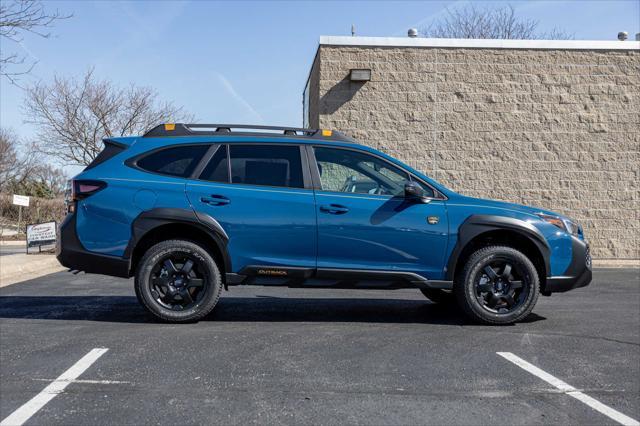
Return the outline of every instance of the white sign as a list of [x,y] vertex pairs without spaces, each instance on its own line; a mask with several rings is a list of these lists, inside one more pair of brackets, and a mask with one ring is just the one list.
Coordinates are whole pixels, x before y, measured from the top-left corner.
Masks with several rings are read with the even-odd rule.
[[13,194],[13,204],[15,205],[28,207],[29,205],[30,197],[28,196]]
[[52,245],[56,243],[56,222],[45,222],[47,223],[33,224],[27,226],[27,246],[30,247],[37,246]]

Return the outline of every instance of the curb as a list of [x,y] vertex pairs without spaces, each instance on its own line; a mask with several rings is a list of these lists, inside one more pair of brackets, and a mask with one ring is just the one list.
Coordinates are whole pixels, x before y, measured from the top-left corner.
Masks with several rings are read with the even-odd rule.
[[615,259],[603,259],[599,260],[597,259],[593,259],[593,268],[636,268],[640,267],[640,260],[628,259],[617,260]]
[[21,246],[26,248],[26,241],[24,240],[0,240],[0,246]]
[[[42,276],[61,271],[66,269],[60,264],[55,256],[51,255],[34,255],[19,254],[15,255],[1,256],[0,261],[2,265],[0,275],[0,288],[13,284]],[[35,257],[40,257],[37,259],[30,259],[26,263],[24,256]]]

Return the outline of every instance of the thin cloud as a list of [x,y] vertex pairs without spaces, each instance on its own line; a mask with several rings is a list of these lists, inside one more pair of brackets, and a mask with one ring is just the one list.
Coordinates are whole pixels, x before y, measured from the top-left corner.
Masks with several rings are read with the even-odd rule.
[[214,72],[216,77],[226,90],[236,102],[242,106],[246,111],[258,119],[258,124],[264,124],[265,121],[261,114],[255,109],[235,90],[233,86],[222,74],[218,72]]
[[101,52],[94,62],[100,65],[112,64],[126,51],[140,50],[145,48],[150,42],[158,39],[178,20],[189,5],[189,1],[169,2],[157,2],[163,6],[154,8],[151,16],[142,14],[136,10],[138,3],[129,1],[120,1],[107,3],[98,2],[94,3],[96,8],[104,8],[104,13],[112,13],[112,8],[116,6],[121,11],[119,15],[123,21],[131,22],[127,27],[127,32],[120,34],[112,48]]

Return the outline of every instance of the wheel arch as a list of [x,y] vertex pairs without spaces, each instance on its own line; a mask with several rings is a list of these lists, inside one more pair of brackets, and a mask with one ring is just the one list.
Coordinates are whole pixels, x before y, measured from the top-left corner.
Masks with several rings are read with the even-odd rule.
[[453,281],[461,271],[469,256],[478,249],[485,246],[495,244],[505,245],[522,251],[535,265],[541,280],[541,289],[545,286],[546,278],[550,270],[550,248],[544,236],[530,223],[514,218],[491,215],[472,215],[463,222],[459,229],[457,242],[448,260],[446,278]]
[[132,225],[132,237],[125,251],[125,257],[130,260],[129,275],[133,275],[141,258],[148,248],[161,241],[172,239],[180,239],[193,241],[202,245],[208,250],[222,269],[221,274],[224,278],[226,272],[231,272],[231,261],[227,250],[228,236],[219,223],[211,216],[186,209],[158,208],[141,213],[134,221]]

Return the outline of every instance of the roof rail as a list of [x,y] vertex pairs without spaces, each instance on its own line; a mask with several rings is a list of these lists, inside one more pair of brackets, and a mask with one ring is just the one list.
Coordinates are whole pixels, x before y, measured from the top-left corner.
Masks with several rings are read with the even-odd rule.
[[[255,125],[231,124],[196,124],[174,123],[165,123],[157,126],[146,132],[143,137],[191,136],[198,136],[202,135],[211,136],[218,136],[234,134],[269,136],[278,136],[280,135],[319,138],[355,142],[354,140],[339,132],[330,130],[288,127]],[[240,131],[233,131],[237,129]]]

